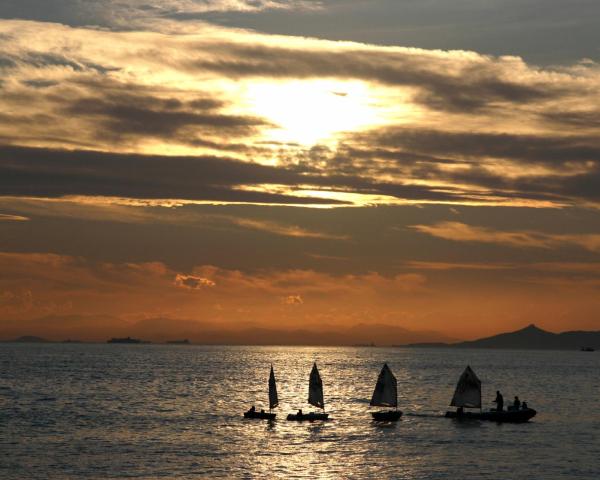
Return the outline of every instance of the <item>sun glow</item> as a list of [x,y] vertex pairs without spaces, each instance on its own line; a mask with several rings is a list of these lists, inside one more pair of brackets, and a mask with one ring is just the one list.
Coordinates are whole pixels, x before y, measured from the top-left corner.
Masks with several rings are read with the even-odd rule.
[[271,140],[298,143],[305,145],[310,145],[331,139],[339,132],[356,130],[377,124],[381,121],[375,98],[369,93],[367,85],[362,82],[319,81],[294,81],[282,83],[252,83],[247,88],[247,100],[254,113],[271,121],[275,126],[266,133]]

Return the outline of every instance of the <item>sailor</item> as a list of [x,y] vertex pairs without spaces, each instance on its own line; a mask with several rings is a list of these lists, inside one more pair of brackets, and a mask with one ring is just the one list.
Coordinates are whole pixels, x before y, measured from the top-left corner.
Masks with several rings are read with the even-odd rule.
[[528,408],[526,401],[523,401],[521,404],[522,411],[523,410],[527,410]]
[[302,416],[302,409],[299,409],[297,414],[298,416]]
[[498,392],[497,390],[495,400],[492,402],[496,403],[497,406],[496,411],[500,412],[503,411],[503,397],[499,390]]
[[519,410],[519,409],[521,405],[521,401],[520,401],[518,396],[515,396],[514,399],[513,406],[515,410]]
[[256,410],[254,404],[249,410],[249,412],[254,413],[255,411]]

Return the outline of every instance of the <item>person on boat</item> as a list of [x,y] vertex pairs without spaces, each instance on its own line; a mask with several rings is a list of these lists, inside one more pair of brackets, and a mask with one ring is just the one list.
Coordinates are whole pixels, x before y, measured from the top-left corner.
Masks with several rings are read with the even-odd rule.
[[303,415],[302,410],[303,409],[299,409],[297,414],[298,416],[302,416]]
[[521,401],[520,401],[518,396],[515,396],[514,398],[513,407],[515,410],[519,410],[521,406]]
[[521,404],[522,411],[523,410],[527,410],[528,408],[526,401],[523,401]]
[[249,410],[250,413],[254,413],[255,411],[256,410],[254,404]]
[[504,403],[502,394],[498,391],[496,392],[496,397],[494,401],[495,404],[496,402],[496,411],[500,412],[503,411],[503,405]]
[[261,412],[259,413],[263,414],[265,412],[264,409],[261,409]]

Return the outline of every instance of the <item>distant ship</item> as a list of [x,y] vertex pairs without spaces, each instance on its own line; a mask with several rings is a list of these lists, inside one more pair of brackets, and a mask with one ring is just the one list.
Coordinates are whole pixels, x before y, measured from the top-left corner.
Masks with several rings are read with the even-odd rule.
[[129,337],[124,337],[126,338],[111,338],[111,339],[106,342],[108,343],[129,344],[138,344],[142,343],[142,340]]
[[179,345],[189,345],[190,343],[191,342],[187,339],[182,339],[184,340],[175,340],[167,341],[166,344]]
[[593,352],[596,350],[592,347],[582,347],[580,350],[583,352]]

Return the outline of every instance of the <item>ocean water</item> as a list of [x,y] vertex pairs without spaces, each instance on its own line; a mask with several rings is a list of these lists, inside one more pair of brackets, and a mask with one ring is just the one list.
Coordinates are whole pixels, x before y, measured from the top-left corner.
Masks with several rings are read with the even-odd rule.
[[[262,478],[535,479],[600,479],[600,352],[518,351],[368,348],[256,347],[58,344],[0,344],[0,479],[211,478]],[[460,373],[469,363],[483,382],[484,400],[491,408],[496,388],[502,391],[507,403],[516,393],[539,413],[530,423],[518,425],[458,421],[442,418]],[[368,403],[383,361],[388,363],[398,379],[399,405],[405,414],[397,424],[378,425],[371,421]],[[325,407],[331,418],[330,422],[299,423],[285,421],[286,414],[300,408],[307,412],[308,373],[316,359],[324,382]],[[267,403],[267,381],[271,362],[276,370],[280,403],[276,422],[243,419],[242,412],[254,403],[259,409]]]

